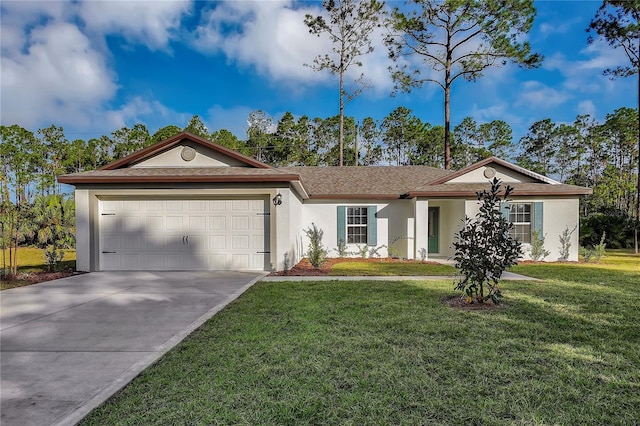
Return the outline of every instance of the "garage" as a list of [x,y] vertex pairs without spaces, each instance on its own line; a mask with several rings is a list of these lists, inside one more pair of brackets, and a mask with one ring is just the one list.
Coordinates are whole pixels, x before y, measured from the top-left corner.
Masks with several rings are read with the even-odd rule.
[[103,197],[99,198],[99,270],[267,270],[269,265],[269,205],[266,197],[212,199],[208,198],[149,198],[135,197]]

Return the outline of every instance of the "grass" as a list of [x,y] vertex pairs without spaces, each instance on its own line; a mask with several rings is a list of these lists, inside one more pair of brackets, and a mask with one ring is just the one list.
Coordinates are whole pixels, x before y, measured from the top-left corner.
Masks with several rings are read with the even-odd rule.
[[453,276],[457,270],[451,266],[446,265],[429,263],[409,262],[351,262],[347,261],[334,264],[329,272],[329,275],[336,276],[389,276],[393,275],[408,276]]
[[[30,247],[20,247],[17,254],[18,274],[23,274],[44,272],[48,270],[45,263],[44,252],[42,249]],[[0,279],[0,290],[2,290],[19,287],[32,284],[32,281],[19,277],[10,279]],[[76,250],[65,250],[65,255],[59,269],[63,270],[68,269],[75,269]],[[5,250],[5,260],[8,269],[9,259],[9,250]],[[1,269],[3,264],[0,264]]]
[[518,266],[515,271],[543,278],[535,282],[504,282],[502,288],[507,300],[503,308],[487,311],[461,311],[442,304],[441,299],[453,293],[451,281],[394,282],[309,282],[259,283],[199,329],[84,420],[82,425],[197,424],[307,425],[314,424],[573,424],[636,424],[640,416],[640,275],[635,258],[622,255],[604,259],[600,265],[532,264]]

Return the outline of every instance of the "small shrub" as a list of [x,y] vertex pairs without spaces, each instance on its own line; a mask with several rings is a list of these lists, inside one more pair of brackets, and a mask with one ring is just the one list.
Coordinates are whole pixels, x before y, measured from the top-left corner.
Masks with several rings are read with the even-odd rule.
[[593,249],[582,247],[579,248],[579,253],[584,259],[585,263],[589,263],[593,259],[598,263],[605,254],[606,243],[605,242],[606,233],[603,232],[600,243],[596,245]]
[[365,245],[357,245],[357,252],[356,252],[362,259],[366,258],[369,251],[369,246]]
[[396,246],[397,241],[408,239],[408,237],[402,236],[395,236],[389,243],[389,244],[387,248],[389,257],[394,258],[400,258],[400,251]]
[[559,261],[567,261],[569,258],[569,254],[571,246],[571,240],[572,234],[577,230],[577,224],[570,232],[568,225],[559,237],[560,245],[561,243],[560,250],[560,254]]
[[[478,192],[477,197],[480,204],[479,212],[474,219],[465,216],[463,228],[456,234],[453,245],[455,249],[454,259],[456,263],[455,267],[460,270],[462,277],[456,284],[455,289],[463,292],[467,299],[468,303],[472,303],[474,299],[480,303],[499,303],[502,296],[498,284],[500,278],[505,269],[517,264],[517,260],[522,254],[520,242],[511,236],[509,231],[513,225],[501,214],[500,205],[502,201],[507,199],[513,190],[511,186],[506,186],[503,197],[499,196],[501,184],[499,179],[495,178],[491,182],[491,190]],[[489,288],[485,298],[485,287]]]
[[284,271],[286,272],[289,270],[290,266],[290,261],[288,252],[285,252],[284,255]]
[[604,231],[603,233],[599,243],[595,246],[593,251],[594,253],[594,257],[596,261],[597,264],[605,254],[606,243],[605,241],[606,237],[606,233]]
[[346,243],[344,239],[340,239],[338,242],[338,245],[336,250],[338,254],[339,257],[347,257],[349,254]]
[[427,254],[427,250],[425,248],[421,248],[418,252],[419,255],[422,262],[424,262],[426,260]]
[[593,256],[593,251],[587,248],[583,247],[579,247],[579,252],[580,256],[582,256],[585,262],[585,263],[589,263],[591,259]]
[[379,246],[375,247],[371,246],[368,251],[368,255],[370,259],[371,258],[375,257],[380,258],[381,256],[379,252],[379,251],[386,246],[383,245],[381,246]]
[[316,269],[320,267],[326,258],[327,252],[322,243],[323,231],[317,227],[313,222],[312,226],[305,230],[305,233],[309,239],[309,244],[307,254],[309,261]]
[[545,235],[536,231],[532,231],[531,236],[531,245],[530,252],[532,260],[537,261],[543,260],[551,253],[544,248]]
[[64,255],[64,250],[56,250],[54,246],[49,246],[51,247],[46,248],[44,252],[45,262],[49,271],[57,271],[59,263],[63,261]]

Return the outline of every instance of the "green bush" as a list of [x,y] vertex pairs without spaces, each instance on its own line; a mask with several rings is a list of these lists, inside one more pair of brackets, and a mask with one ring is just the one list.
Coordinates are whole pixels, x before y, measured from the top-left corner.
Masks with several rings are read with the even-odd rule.
[[545,237],[543,234],[536,231],[532,231],[531,236],[531,244],[530,253],[532,260],[536,261],[544,260],[548,255],[549,257],[550,252],[544,248]]
[[570,232],[568,225],[559,237],[560,245],[561,243],[560,250],[560,254],[559,261],[567,261],[569,257],[569,253],[571,245],[571,238],[572,234],[576,231],[577,227],[576,225]]
[[315,268],[319,268],[326,259],[327,251],[324,247],[322,243],[323,231],[317,227],[313,222],[312,226],[308,228],[305,232],[310,241],[308,247],[307,256],[310,262]]

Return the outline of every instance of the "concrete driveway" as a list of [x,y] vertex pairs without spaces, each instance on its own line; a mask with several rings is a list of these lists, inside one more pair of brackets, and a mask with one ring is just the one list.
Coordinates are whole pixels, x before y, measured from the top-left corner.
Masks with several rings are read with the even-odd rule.
[[260,273],[215,271],[211,272],[104,272],[87,274],[0,292],[0,403],[0,422],[3,426],[28,425],[74,424],[217,312],[245,291],[265,274]]

